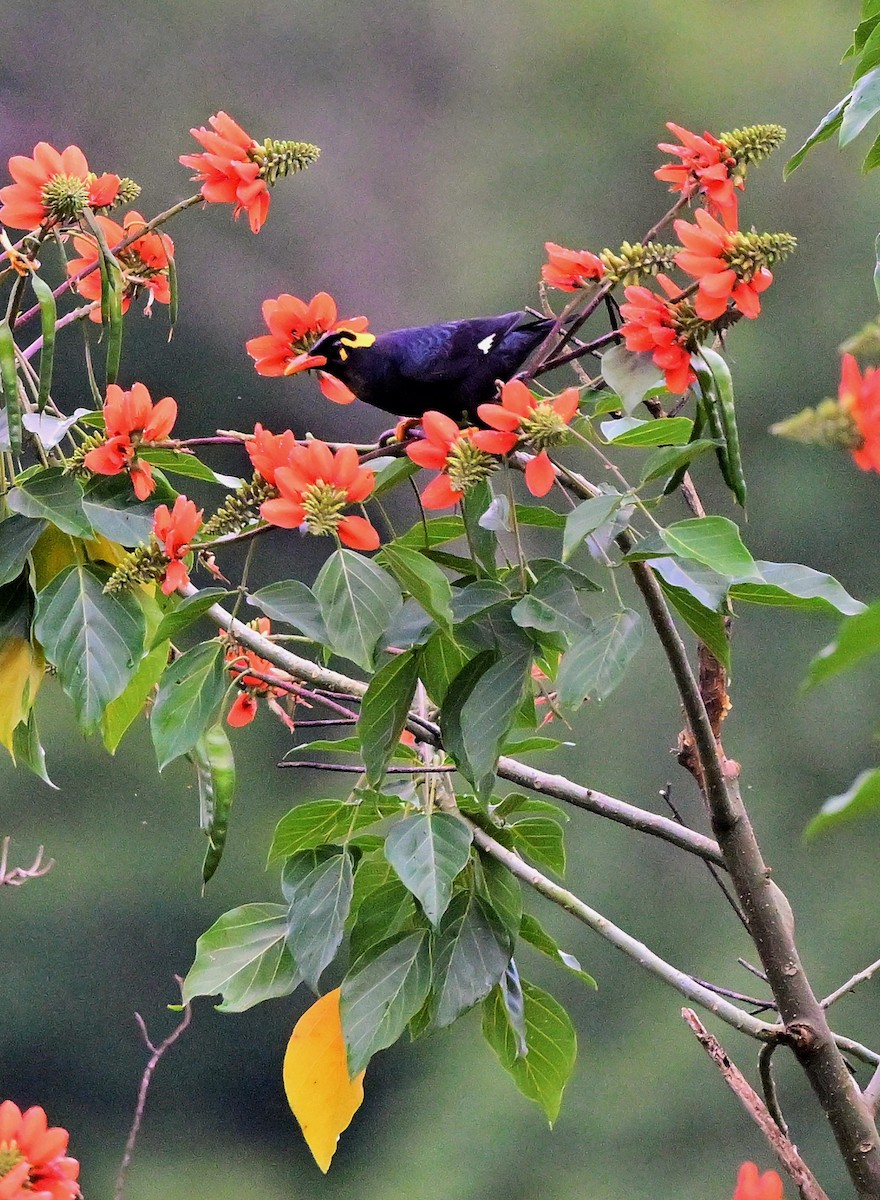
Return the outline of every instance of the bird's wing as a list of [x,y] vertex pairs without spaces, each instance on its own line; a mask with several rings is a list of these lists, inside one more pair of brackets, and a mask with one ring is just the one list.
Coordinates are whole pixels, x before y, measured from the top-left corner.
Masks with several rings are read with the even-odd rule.
[[444,324],[400,330],[380,336],[378,342],[392,354],[401,377],[420,383],[456,383],[467,378],[484,355],[488,356],[509,332],[518,325],[522,317],[521,313],[510,313],[494,317],[463,320]]

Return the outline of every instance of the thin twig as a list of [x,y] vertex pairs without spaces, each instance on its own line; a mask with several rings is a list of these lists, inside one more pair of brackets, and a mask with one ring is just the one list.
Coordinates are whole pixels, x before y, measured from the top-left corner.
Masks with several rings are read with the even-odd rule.
[[[712,862],[706,860],[706,866],[713,880],[719,888],[740,922],[748,933],[748,927],[745,916],[738,901],[731,891],[719,870]],[[667,784],[659,793],[669,808],[676,820],[683,826],[688,827],[683,817],[672,800],[671,791],[671,784]]]
[[772,1071],[772,1056],[776,1048],[776,1044],[768,1043],[761,1047],[758,1056],[758,1068],[765,1100],[768,1110],[782,1133],[787,1136],[789,1132],[780,1104]]
[[3,839],[0,849],[0,886],[4,885],[17,887],[22,885],[29,880],[45,876],[55,864],[51,859],[43,863],[44,846],[39,846],[36,856],[31,866],[27,868],[19,867],[8,869],[8,854],[12,838],[6,835]]
[[803,1200],[829,1200],[828,1196],[799,1154],[796,1148],[774,1120],[768,1108],[728,1056],[719,1042],[703,1025],[692,1009],[682,1009],[682,1016],[719,1070],[723,1078],[767,1140],[782,1166],[798,1188]]
[[718,994],[741,1003],[747,1004],[760,1011],[776,1011],[777,1005],[772,999],[764,1000],[722,986],[696,977],[698,983]]
[[[363,774],[367,769],[364,764],[351,764],[325,763],[314,761],[302,761],[282,760],[275,765],[280,768],[304,768],[332,772]],[[457,770],[456,766],[442,764],[431,766],[419,764],[406,766],[386,766],[386,773],[413,774],[453,772]]]
[[849,992],[853,991],[859,984],[868,980],[874,976],[880,968],[880,958],[867,967],[854,975],[845,983],[831,993],[821,1001],[822,1008],[827,1009],[843,996]]
[[[190,1024],[192,1014],[190,1004],[185,1004],[180,1022],[171,1033],[157,1046],[151,1041],[144,1021],[139,1013],[135,1013],[135,1018],[147,1048],[151,1051],[151,1056],[144,1070],[139,1087],[136,1107],[121,1163],[116,1177],[113,1200],[121,1200],[124,1191],[126,1175],[132,1160],[143,1117],[153,1072],[164,1054],[177,1040]],[[181,977],[175,976],[176,981],[182,989],[183,981]]]

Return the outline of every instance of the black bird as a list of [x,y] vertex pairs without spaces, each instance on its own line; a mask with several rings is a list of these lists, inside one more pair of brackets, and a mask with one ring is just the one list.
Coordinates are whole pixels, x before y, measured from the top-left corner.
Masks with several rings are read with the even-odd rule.
[[[377,335],[340,329],[324,334],[307,352],[289,364],[286,375],[304,369],[316,369],[340,380],[362,401],[404,418],[418,417],[428,410],[437,410],[457,420],[477,420],[477,405],[495,399],[497,380],[509,380],[552,329],[555,321],[520,312],[511,312],[499,316],[470,319],[392,331]],[[324,357],[325,364],[305,360]]]

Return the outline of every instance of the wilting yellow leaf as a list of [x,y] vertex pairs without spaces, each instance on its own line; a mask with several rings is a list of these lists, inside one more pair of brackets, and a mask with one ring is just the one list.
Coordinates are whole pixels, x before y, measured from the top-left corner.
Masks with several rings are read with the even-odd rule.
[[35,650],[25,638],[9,637],[0,644],[0,743],[13,753],[13,731],[20,722],[27,720],[44,673],[44,660],[41,653]]
[[35,586],[38,591],[46,587],[53,577],[66,567],[81,560],[82,541],[65,533],[50,524],[39,537],[31,553]]
[[127,557],[128,551],[120,545],[107,539],[104,535],[98,534],[95,540],[88,540],[84,542],[84,548],[87,556],[90,561],[106,563],[115,568]]
[[353,1081],[349,1077],[339,1007],[340,989],[335,989],[322,997],[303,1014],[294,1028],[284,1057],[283,1074],[286,1096],[311,1152],[322,1172],[327,1173],[341,1133],[348,1127],[363,1099],[363,1070]]

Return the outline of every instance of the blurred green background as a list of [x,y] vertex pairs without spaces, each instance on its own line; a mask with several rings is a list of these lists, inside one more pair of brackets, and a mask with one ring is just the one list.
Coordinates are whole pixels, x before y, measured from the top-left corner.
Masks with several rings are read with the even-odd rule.
[[[149,216],[193,191],[176,156],[195,150],[187,131],[223,107],[254,134],[315,140],[325,153],[308,173],[275,189],[269,222],[257,238],[224,207],[189,211],[173,227],[182,291],[181,322],[169,346],[164,314],[130,316],[124,376],[178,397],[184,434],[262,423],[325,436],[372,437],[388,423],[373,410],[327,406],[311,380],[258,380],[242,344],[260,331],[264,297],[329,289],[345,314],[368,313],[374,329],[497,312],[534,302],[544,239],[595,249],[641,236],[668,200],[652,175],[667,120],[716,131],[763,120],[787,125],[790,154],[848,86],[838,60],[858,15],[855,4],[694,0],[689,3],[462,0],[300,0],[243,6],[223,0],[6,0],[0,11],[0,160],[41,140],[81,145],[94,168],[132,175],[145,186],[138,207]],[[127,1194],[130,1200],[193,1196],[446,1198],[546,1196],[595,1200],[728,1197],[741,1159],[771,1165],[768,1151],[681,1024],[678,998],[547,905],[532,907],[600,981],[597,995],[530,960],[521,969],[567,1002],[579,1028],[580,1058],[555,1130],[515,1091],[480,1038],[477,1013],[441,1035],[378,1055],[367,1074],[367,1097],[325,1181],[309,1158],[282,1096],[279,1060],[304,996],[227,1017],[198,1002],[193,1026],[157,1072]],[[114,760],[73,732],[66,702],[48,682],[39,709],[57,792],[0,762],[0,835],[12,834],[17,862],[44,843],[57,864],[46,880],[0,895],[0,1095],[46,1106],[53,1121],[69,1126],[88,1197],[109,1196],[146,1054],[132,1019],[138,1009],[157,1038],[169,1028],[174,975],[189,968],[195,938],[227,907],[277,897],[277,878],[262,871],[270,831],[293,801],[331,789],[327,780],[271,770],[290,740],[268,717],[235,737],[241,783],[228,852],[205,897],[199,889],[202,848],[193,778],[181,762],[159,777],[144,729],[132,733]],[[779,269],[759,322],[742,322],[729,337],[751,493],[746,539],[756,557],[805,563],[831,572],[862,599],[880,593],[875,536],[880,479],[857,472],[848,457],[773,440],[769,424],[837,389],[837,343],[877,313],[871,278],[879,177],[860,178],[858,154],[824,146],[783,186],[781,155],[750,176],[743,223],[797,234],[800,252]],[[873,762],[878,684],[866,671],[805,697],[798,690],[809,657],[831,638],[835,622],[782,612],[742,611],[736,624],[734,702],[724,746],[738,760],[766,854],[795,907],[803,955],[822,993],[877,956],[875,823],[804,845],[801,830],[820,802]],[[700,864],[587,815],[573,814],[570,883],[593,905],[694,974],[749,991],[756,984],[735,962],[748,947]],[[673,688],[656,651],[646,645],[630,680],[603,706],[588,706],[559,768],[600,789],[649,807],[669,779],[683,807],[699,821],[692,790],[668,753],[680,724]],[[780,1080],[794,1138],[833,1194],[849,1194],[826,1129],[798,1074],[778,1056]],[[875,983],[840,1003],[836,1024],[853,1036],[877,1042]],[[278,537],[267,568],[313,577],[323,546]],[[754,1048],[721,1028],[730,1052],[751,1071]],[[705,497],[736,517],[706,468]],[[59,399],[81,401],[81,375],[72,370]]]

